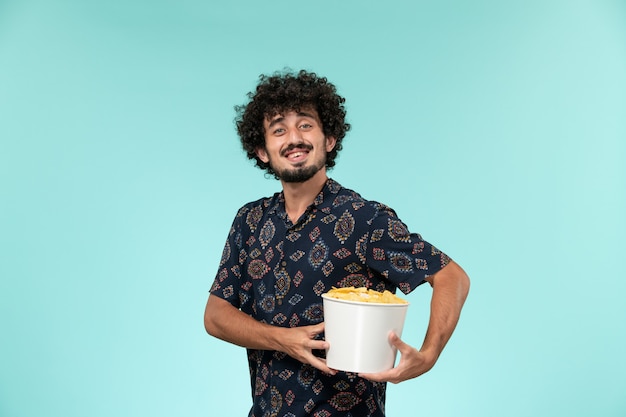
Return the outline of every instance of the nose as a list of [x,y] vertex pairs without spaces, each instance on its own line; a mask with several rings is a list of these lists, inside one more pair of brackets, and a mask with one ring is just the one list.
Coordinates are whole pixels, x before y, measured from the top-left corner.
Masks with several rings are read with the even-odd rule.
[[298,143],[302,141],[302,133],[299,129],[295,128],[293,128],[289,130],[289,138],[290,142],[294,143]]

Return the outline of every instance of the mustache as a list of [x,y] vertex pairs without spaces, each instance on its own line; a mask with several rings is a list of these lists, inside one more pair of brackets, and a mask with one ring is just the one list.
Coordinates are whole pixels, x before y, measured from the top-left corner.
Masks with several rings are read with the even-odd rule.
[[314,148],[311,145],[303,143],[299,143],[295,144],[291,144],[286,147],[281,153],[281,156],[283,156],[287,153],[295,149],[303,149],[309,151],[310,151]]

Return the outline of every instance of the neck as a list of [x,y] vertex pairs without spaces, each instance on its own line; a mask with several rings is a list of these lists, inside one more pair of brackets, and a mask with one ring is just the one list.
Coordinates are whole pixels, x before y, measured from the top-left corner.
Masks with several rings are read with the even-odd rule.
[[290,183],[282,182],[283,192],[285,200],[285,206],[287,214],[290,220],[295,223],[312,203],[324,186],[328,178],[324,169],[320,169],[312,178],[304,182],[296,183]]

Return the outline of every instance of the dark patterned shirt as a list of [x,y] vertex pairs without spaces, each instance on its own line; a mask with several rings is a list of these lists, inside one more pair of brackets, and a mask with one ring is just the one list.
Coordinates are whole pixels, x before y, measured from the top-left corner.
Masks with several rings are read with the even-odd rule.
[[[260,321],[278,326],[291,327],[316,324],[323,321],[322,294],[332,287],[363,286],[381,291],[387,289],[393,292],[398,288],[406,295],[449,262],[449,258],[416,234],[411,234],[392,209],[380,203],[365,200],[358,194],[329,179],[322,190],[295,225],[288,219],[282,193],[247,204],[239,210],[231,228],[211,292]],[[335,376],[327,375],[280,352],[248,349],[253,404],[249,416],[262,417],[274,416],[283,417],[310,416],[319,417],[342,416],[384,416],[386,384],[366,381],[353,373],[339,372]]]

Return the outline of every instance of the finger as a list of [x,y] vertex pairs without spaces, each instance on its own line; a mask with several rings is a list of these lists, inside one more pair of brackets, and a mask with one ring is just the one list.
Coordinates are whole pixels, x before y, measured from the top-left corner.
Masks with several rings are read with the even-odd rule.
[[358,376],[371,381],[376,382],[386,382],[393,381],[395,377],[395,373],[394,368],[390,370],[376,373],[358,373]]
[[318,349],[316,350],[324,350],[329,348],[330,346],[329,342],[328,342],[324,340],[310,340],[307,344],[307,348],[308,348],[312,350]]
[[322,333],[324,330],[324,322],[322,322],[315,325],[311,325],[310,328],[311,332],[315,335]]
[[312,355],[312,359],[309,362],[312,366],[321,371],[327,374],[334,375],[338,372],[337,371],[328,367],[325,360],[324,359],[313,356]]

